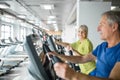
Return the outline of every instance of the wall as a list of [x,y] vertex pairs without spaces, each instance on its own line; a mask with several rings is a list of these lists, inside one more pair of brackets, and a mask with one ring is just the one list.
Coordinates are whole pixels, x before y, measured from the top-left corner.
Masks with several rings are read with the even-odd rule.
[[64,27],[64,31],[62,33],[62,39],[64,42],[68,42],[71,43],[75,41],[76,41],[76,36],[75,38],[76,34],[75,25],[67,25]]
[[78,10],[77,15],[77,25],[86,24],[87,25],[89,30],[88,35],[88,37],[92,42],[94,46],[94,48],[103,41],[101,39],[100,41],[99,33],[97,31],[97,27],[102,13],[106,11],[110,10],[111,4],[110,2],[92,2],[84,1],[80,1],[79,4],[77,4],[79,8],[77,8],[77,12]]

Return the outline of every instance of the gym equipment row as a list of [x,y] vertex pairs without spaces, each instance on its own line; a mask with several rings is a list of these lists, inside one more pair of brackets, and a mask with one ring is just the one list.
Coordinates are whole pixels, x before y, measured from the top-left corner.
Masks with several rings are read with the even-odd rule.
[[0,76],[4,75],[8,73],[14,68],[19,66],[20,64],[21,63],[27,59],[28,57],[28,56],[25,52],[23,48],[23,42],[19,41],[15,40],[17,41],[13,41],[12,38],[9,37],[8,40],[9,38],[9,43],[7,43],[6,44],[5,39],[1,39],[0,48]]

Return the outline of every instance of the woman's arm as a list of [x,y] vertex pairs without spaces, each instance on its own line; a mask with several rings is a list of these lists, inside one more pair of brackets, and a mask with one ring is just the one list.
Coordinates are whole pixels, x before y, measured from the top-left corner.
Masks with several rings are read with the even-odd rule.
[[69,56],[61,54],[59,54],[55,52],[49,52],[50,55],[53,55],[58,57],[64,61],[68,61],[74,63],[83,63],[91,61],[95,61],[96,60],[95,56],[90,53],[84,56]]
[[56,40],[55,39],[55,43],[64,47],[68,47],[66,46],[71,45],[69,43]]

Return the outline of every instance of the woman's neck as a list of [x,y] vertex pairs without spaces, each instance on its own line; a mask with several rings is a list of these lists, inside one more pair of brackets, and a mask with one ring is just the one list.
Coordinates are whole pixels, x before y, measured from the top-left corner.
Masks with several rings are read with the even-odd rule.
[[86,38],[82,38],[84,39],[80,39],[80,42],[84,41]]

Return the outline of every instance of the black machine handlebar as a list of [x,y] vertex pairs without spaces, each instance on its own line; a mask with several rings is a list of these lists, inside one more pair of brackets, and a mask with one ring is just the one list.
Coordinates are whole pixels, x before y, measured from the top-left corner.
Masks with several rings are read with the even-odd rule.
[[[49,58],[51,59],[53,64],[54,64],[58,62],[63,62],[61,59],[56,56],[53,56],[48,54]],[[48,46],[49,45],[43,44],[43,49],[46,54],[49,52],[51,52],[51,51]]]

